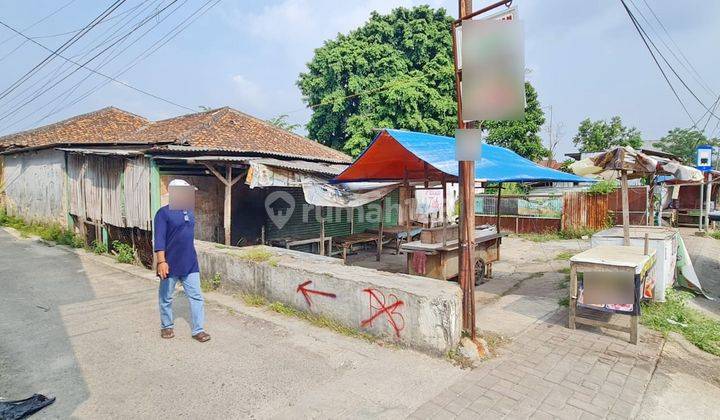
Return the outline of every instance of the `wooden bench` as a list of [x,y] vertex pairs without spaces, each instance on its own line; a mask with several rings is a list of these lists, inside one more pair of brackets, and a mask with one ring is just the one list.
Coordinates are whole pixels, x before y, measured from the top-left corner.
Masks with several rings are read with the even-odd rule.
[[[286,249],[290,249],[293,247],[311,244],[318,244],[319,250],[320,255],[323,255],[330,250],[332,243],[333,237],[326,237],[322,238],[320,237],[306,238],[302,239],[289,237],[287,238],[282,238],[274,239],[270,241],[271,245],[276,246],[285,247]],[[320,246],[321,242],[327,243],[326,247],[324,246]],[[328,250],[324,252],[324,250]]]
[[377,233],[362,232],[364,233],[358,233],[345,236],[334,237],[332,243],[342,248],[342,254],[343,262],[346,263],[348,249],[355,245],[367,243],[375,243],[379,249],[379,245],[380,239]]

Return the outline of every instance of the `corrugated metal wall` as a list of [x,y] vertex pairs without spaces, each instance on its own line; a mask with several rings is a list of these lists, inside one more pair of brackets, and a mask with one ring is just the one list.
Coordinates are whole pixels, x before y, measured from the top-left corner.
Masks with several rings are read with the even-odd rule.
[[[320,232],[320,223],[316,218],[315,207],[306,202],[301,188],[268,188],[268,192],[277,190],[281,190],[290,194],[295,201],[295,207],[289,219],[282,228],[278,228],[269,218],[265,221],[266,236],[267,240],[291,237],[296,238],[303,238],[318,237]],[[349,235],[351,226],[348,215],[348,208],[325,208],[325,236],[340,236]],[[373,204],[380,204],[375,202],[364,206],[362,210],[358,209],[353,210],[354,228],[355,233],[363,232],[367,228],[377,227],[380,221],[375,217],[377,213]],[[387,210],[384,222],[387,226],[398,224],[398,189],[387,195],[385,206]]]
[[60,151],[49,149],[4,156],[4,168],[2,172],[2,183],[5,188],[4,198],[6,211],[12,215],[19,216],[29,221],[36,221],[62,224],[67,225],[67,219],[65,205],[65,154]]
[[150,196],[150,160],[141,156],[140,158],[132,159],[126,161],[123,186],[124,190],[124,198],[123,207],[127,225],[150,231],[152,217],[151,213]]
[[[149,229],[151,225],[150,213],[149,170],[149,161],[144,158],[127,160],[122,158],[69,154],[67,168],[69,184],[69,212],[82,220],[87,219],[120,227],[137,227],[143,229]],[[129,167],[129,184],[125,183],[126,166]]]
[[[649,186],[633,186],[628,189],[628,199],[630,218],[630,224],[635,225],[645,225],[647,218],[647,208],[649,204]],[[618,225],[622,223],[622,198],[621,189],[619,188],[608,195],[608,209],[614,216],[614,224]]]

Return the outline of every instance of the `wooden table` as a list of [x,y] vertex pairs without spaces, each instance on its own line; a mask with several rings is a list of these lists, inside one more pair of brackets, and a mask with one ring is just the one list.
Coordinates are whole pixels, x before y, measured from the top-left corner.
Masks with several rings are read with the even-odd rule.
[[[383,238],[385,241],[385,237],[389,237],[391,241],[395,241],[395,247],[394,247],[396,255],[400,252],[400,242],[407,237],[408,230],[406,226],[393,225],[391,226],[385,226],[382,228]],[[410,238],[414,237],[421,233],[423,227],[413,226],[410,229]],[[379,235],[380,229],[378,228],[373,228],[369,229],[365,232]],[[407,238],[405,242],[410,241]]]
[[380,239],[378,234],[364,232],[345,236],[333,237],[333,244],[340,246],[342,249],[342,254],[343,262],[346,263],[348,249],[355,245],[366,243],[374,243],[378,246]]
[[[407,270],[408,274],[416,275],[444,280],[448,280],[458,276],[458,267],[459,249],[458,240],[448,240],[445,245],[438,243],[429,244],[416,241],[403,244],[401,248],[407,255]],[[492,229],[476,230],[475,241],[475,258],[476,284],[480,283],[483,276],[492,277],[492,263],[500,259],[500,246],[503,234],[498,234],[493,227]],[[415,271],[412,262],[413,254],[419,252],[424,253],[426,260],[424,273]]]
[[[320,244],[320,242],[327,242],[327,252],[329,252],[332,243],[333,237],[326,237],[322,238],[318,237],[314,237],[312,238],[299,239],[295,238],[280,238],[271,240],[270,243],[274,246],[286,247],[284,248],[289,249],[295,246],[300,246],[310,244]],[[320,252],[321,256],[324,253]],[[323,246],[318,248],[324,248]]]
[[[637,344],[639,313],[639,306],[643,291],[645,280],[654,275],[655,267],[655,250],[648,250],[647,255],[642,247],[622,246],[613,246],[609,245],[595,247],[571,257],[570,261],[569,314],[568,325],[570,329],[575,329],[577,323],[616,330],[629,333],[631,343]],[[630,322],[629,327],[577,316],[577,311],[579,291],[578,284],[578,273],[588,272],[619,272],[632,273],[634,280],[635,295],[632,313],[617,311],[610,311],[616,313],[630,315]],[[592,308],[592,306],[583,305],[583,307]]]

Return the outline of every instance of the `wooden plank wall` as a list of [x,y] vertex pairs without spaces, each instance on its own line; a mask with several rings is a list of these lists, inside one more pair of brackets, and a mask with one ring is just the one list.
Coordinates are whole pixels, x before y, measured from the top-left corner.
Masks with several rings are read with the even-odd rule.
[[562,229],[578,229],[582,228],[597,229],[603,229],[607,224],[609,196],[604,194],[602,195],[592,195],[585,192],[577,191],[565,192],[563,196]]

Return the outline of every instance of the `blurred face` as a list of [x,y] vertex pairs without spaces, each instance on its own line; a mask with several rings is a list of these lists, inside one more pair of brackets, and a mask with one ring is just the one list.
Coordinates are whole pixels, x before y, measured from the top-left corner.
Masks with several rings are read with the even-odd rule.
[[168,188],[169,192],[169,206],[171,210],[193,210],[195,201],[195,188],[191,186],[171,186]]

